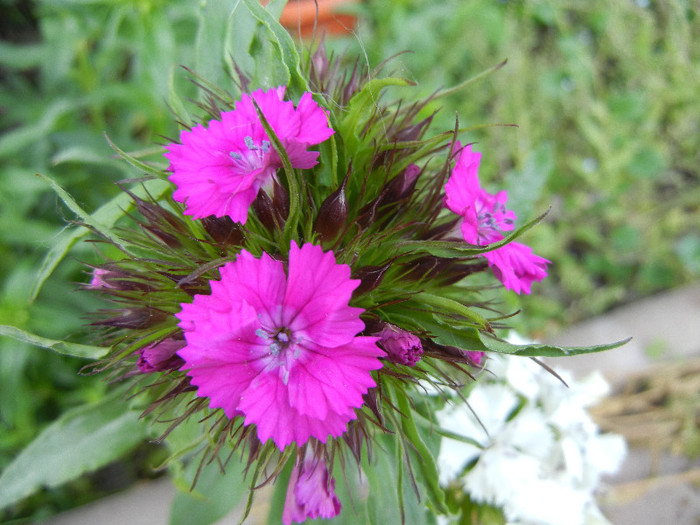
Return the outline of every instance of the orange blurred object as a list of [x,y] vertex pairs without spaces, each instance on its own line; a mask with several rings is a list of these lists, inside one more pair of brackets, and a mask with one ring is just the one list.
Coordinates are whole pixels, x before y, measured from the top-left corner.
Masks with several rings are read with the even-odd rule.
[[[342,13],[342,8],[359,2],[359,0],[290,0],[285,6],[280,18],[280,23],[291,32],[306,37],[312,36],[315,24],[317,34],[343,35],[351,33],[356,23],[356,16],[346,13]],[[263,5],[267,4],[267,0],[262,0]]]

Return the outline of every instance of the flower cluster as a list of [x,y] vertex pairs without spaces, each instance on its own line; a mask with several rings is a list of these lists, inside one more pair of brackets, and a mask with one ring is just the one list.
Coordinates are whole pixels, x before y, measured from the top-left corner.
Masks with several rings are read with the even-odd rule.
[[[548,261],[514,240],[529,224],[517,228],[515,214],[506,208],[507,192],[487,193],[477,178],[481,155],[458,141],[456,132],[443,132],[426,139],[432,118],[420,118],[427,101],[383,106],[377,103],[379,92],[388,85],[407,85],[402,79],[377,79],[357,69],[347,78],[321,49],[289,71],[306,71],[289,86],[269,86],[235,96],[209,89],[199,107],[202,123],[184,129],[178,140],[166,145],[167,166],[156,170],[120,151],[133,164],[147,168],[152,176],[144,198],[130,192],[137,213],[131,223],[103,237],[118,247],[119,256],[94,269],[89,289],[106,295],[116,306],[99,312],[95,323],[112,350],[96,367],[137,386],[148,403],[143,413],[168,423],[163,439],[179,424],[197,422],[204,436],[203,466],[228,450],[242,458],[254,486],[289,475],[283,523],[338,515],[342,505],[335,491],[334,469],[355,462],[358,472],[375,456],[375,443],[394,438],[401,478],[412,479],[416,491],[425,491],[434,512],[449,513],[435,475],[435,460],[425,442],[432,431],[432,413],[450,396],[424,396],[425,390],[459,394],[479,369],[487,365],[486,352],[557,355],[590,350],[512,344],[497,337],[507,313],[497,312],[486,294],[492,293],[491,273],[509,290],[526,294],[547,275]],[[395,507],[408,499],[394,493]]]

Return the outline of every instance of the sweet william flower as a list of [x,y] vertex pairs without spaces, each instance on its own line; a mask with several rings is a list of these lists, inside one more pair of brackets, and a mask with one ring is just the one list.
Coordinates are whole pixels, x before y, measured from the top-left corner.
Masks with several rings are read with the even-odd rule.
[[277,169],[282,167],[281,160],[265,131],[256,111],[256,103],[281,143],[294,168],[308,169],[316,165],[319,153],[306,149],[327,140],[334,132],[328,125],[326,112],[314,102],[310,92],[304,93],[296,107],[291,101],[284,101],[285,87],[281,86],[267,91],[260,90],[242,96],[232,111],[222,112],[220,120],[211,120],[207,127],[200,124],[181,133],[180,144],[168,144],[165,156],[170,162],[170,179],[177,188],[173,194],[173,199],[186,204],[185,214],[197,219],[212,215],[216,217],[229,216],[234,222],[245,224],[250,206],[261,189],[271,189]]
[[186,361],[184,367],[200,397],[209,397],[211,408],[221,408],[230,419],[242,413],[245,425],[255,424],[260,441],[272,439],[280,449],[294,441],[299,447],[313,437],[323,442],[330,436],[336,437],[345,432],[349,421],[356,418],[355,410],[363,405],[363,396],[375,383],[370,372],[381,367],[379,359],[385,353],[375,345],[377,337],[357,336],[365,327],[359,316],[364,310],[347,305],[360,280],[350,279],[350,267],[337,263],[332,252],[324,253],[319,246],[305,244],[300,248],[292,241],[286,275],[283,263],[263,253],[259,260],[246,251],[241,251],[236,260],[220,267],[221,280],[211,282],[211,295],[196,295],[192,303],[182,305],[179,325],[184,331],[187,345],[177,353]]
[[324,461],[316,460],[312,457],[296,463],[293,469],[289,481],[282,518],[284,525],[289,525],[293,522],[302,523],[307,519],[324,518],[332,518],[338,515],[341,509],[341,504],[335,493],[335,480],[331,477]]
[[[462,217],[461,232],[465,241],[474,245],[483,246],[500,241],[505,237],[504,232],[513,230],[516,217],[514,212],[506,209],[507,193],[504,189],[493,195],[482,189],[478,177],[481,154],[472,150],[470,145],[463,147],[458,141],[455,146],[458,151],[455,166],[445,186],[445,204],[448,209]],[[495,276],[503,283],[505,287],[518,293],[530,293],[532,281],[540,281],[547,276],[546,266],[551,262],[534,254],[528,246],[515,242],[511,242],[501,247],[482,254],[487,260]]]

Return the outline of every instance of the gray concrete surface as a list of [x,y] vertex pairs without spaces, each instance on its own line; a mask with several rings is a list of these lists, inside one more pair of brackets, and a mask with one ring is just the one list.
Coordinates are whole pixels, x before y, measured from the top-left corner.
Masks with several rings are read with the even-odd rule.
[[[700,356],[700,284],[654,296],[615,310],[604,316],[584,322],[551,339],[552,343],[567,345],[601,344],[632,337],[631,341],[624,346],[608,352],[547,360],[548,364],[557,368],[570,370],[579,377],[599,369],[612,384],[620,382],[628,375],[653,369],[655,364]],[[684,457],[663,454],[659,457],[646,449],[631,449],[620,471],[606,481],[619,496],[615,499],[603,499],[603,511],[614,525],[700,525],[700,459],[690,460]]]
[[[598,369],[613,383],[621,380],[628,374],[648,369],[660,360],[673,360],[700,355],[700,283],[692,286],[658,295],[618,309],[604,316],[584,322],[551,339],[550,342],[572,346],[605,343],[633,336],[632,341],[623,347],[609,352],[576,357],[547,360],[554,367],[571,370],[578,377]],[[604,511],[614,525],[700,525],[700,492],[697,479],[684,480],[672,474],[699,468],[700,462],[666,455],[660,460],[657,471],[652,469],[652,459],[648,450],[631,450],[621,471],[606,482],[612,485],[640,482],[642,489],[631,499],[605,502]],[[169,510],[175,491],[168,479],[148,483],[141,483],[121,493],[52,518],[44,523],[50,525],[168,525]],[[235,512],[220,521],[217,525],[233,525],[237,523],[239,513]],[[250,525],[263,524],[263,516],[255,515],[245,522]],[[657,482],[647,483],[650,475],[657,475]]]

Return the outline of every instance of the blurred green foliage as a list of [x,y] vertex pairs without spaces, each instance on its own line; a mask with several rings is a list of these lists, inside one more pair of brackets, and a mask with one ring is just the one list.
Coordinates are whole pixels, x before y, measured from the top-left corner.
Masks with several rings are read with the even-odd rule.
[[391,2],[371,1],[363,5],[367,24],[359,29],[361,44],[348,42],[353,52],[375,64],[387,57],[410,49],[389,63],[389,68],[416,82],[425,95],[440,87],[451,87],[508,58],[506,66],[464,90],[438,102],[431,110],[443,106],[433,122],[438,129],[453,129],[455,113],[462,128],[487,123],[517,124],[518,128],[491,128],[464,134],[463,139],[477,142],[476,149],[483,151],[481,174],[492,192],[502,186],[509,190],[509,203],[523,221],[552,206],[550,216],[523,239],[539,254],[552,260],[551,276],[535,288],[532,297],[507,299],[524,308],[519,327],[525,333],[546,333],[645,295],[685,283],[700,276],[700,96],[700,41],[692,36],[700,31],[700,3],[682,0],[650,1],[473,0],[469,1],[396,0]]
[[[658,1],[486,0],[369,0],[359,6],[360,22],[355,36],[328,42],[373,67],[389,56],[410,50],[389,62],[386,70],[414,81],[424,95],[459,83],[508,58],[506,67],[427,108],[439,111],[434,120],[434,130],[452,129],[457,112],[461,128],[492,123],[519,125],[475,130],[462,136],[483,153],[481,176],[490,192],[504,186],[522,222],[551,206],[550,216],[523,240],[553,262],[550,278],[534,286],[533,297],[506,296],[512,307],[526,309],[516,322],[524,333],[544,333],[641,296],[681,284],[700,275],[700,96],[700,22],[697,2],[678,0]],[[169,106],[180,103],[169,95],[176,90],[182,99],[196,96],[196,89],[177,68],[182,63],[211,78],[221,61],[211,60],[213,26],[233,3],[180,0],[0,0],[0,321],[48,337],[85,341],[85,313],[100,306],[74,283],[87,281],[85,262],[94,261],[100,247],[81,242],[45,286],[37,300],[30,303],[30,292],[42,257],[71,216],[36,173],[46,174],[66,188],[86,210],[92,211],[119,192],[114,183],[135,173],[114,156],[102,133],[126,151],[142,150],[176,135],[177,127]],[[98,379],[76,375],[84,362],[34,349],[4,338],[0,339],[0,469],[50,421],[67,409],[104,396],[105,388]],[[78,500],[64,496],[32,503],[35,507],[60,508]]]
[[[168,105],[171,86],[175,83],[182,96],[194,95],[195,89],[177,70],[179,64],[192,64],[200,10],[189,2],[145,1],[9,1],[0,2],[0,232],[0,322],[48,337],[85,340],[86,312],[103,306],[88,294],[77,290],[78,283],[90,280],[84,262],[95,261],[99,247],[82,242],[45,285],[36,302],[29,301],[42,257],[71,217],[46,183],[34,175],[38,173],[49,175],[66,188],[86,210],[92,211],[119,192],[114,181],[134,176],[134,172],[114,158],[103,132],[125,149],[141,149],[163,141],[161,135],[175,135],[177,128]],[[42,427],[69,408],[102,398],[106,388],[101,378],[77,375],[85,361],[46,352],[3,337],[0,341],[0,470],[39,433]],[[82,480],[63,490],[31,499],[14,514],[47,515],[85,500],[85,488],[94,493],[106,484]]]

